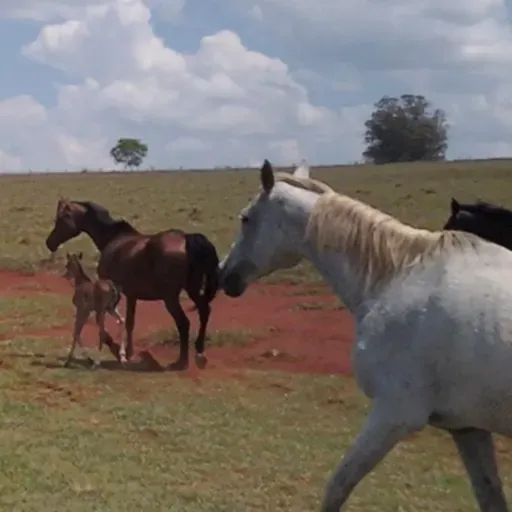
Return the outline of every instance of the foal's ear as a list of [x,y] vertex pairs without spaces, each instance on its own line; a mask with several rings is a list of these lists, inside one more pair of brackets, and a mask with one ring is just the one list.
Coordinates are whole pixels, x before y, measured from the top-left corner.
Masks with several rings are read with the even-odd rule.
[[297,167],[293,173],[294,176],[298,178],[303,178],[308,179],[310,176],[310,169],[308,164],[306,160],[302,159]]
[[77,258],[80,260],[82,260],[83,256],[83,252],[81,250],[79,253],[78,251]]
[[266,158],[260,171],[260,178],[263,189],[268,193],[272,190],[275,182],[273,169],[269,161]]
[[452,196],[451,203],[451,207],[452,215],[456,215],[459,211],[460,209],[460,205],[458,201],[454,198]]

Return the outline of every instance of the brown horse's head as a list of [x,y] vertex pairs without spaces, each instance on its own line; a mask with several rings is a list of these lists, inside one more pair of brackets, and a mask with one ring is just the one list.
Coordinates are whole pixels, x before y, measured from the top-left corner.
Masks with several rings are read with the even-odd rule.
[[70,280],[74,278],[82,273],[82,267],[80,262],[83,257],[82,251],[77,253],[66,253],[66,262],[65,271],[63,277]]
[[80,204],[64,199],[60,199],[57,205],[57,209],[53,228],[46,240],[46,246],[50,252],[55,253],[60,245],[77,236],[83,231],[83,221],[87,210]]

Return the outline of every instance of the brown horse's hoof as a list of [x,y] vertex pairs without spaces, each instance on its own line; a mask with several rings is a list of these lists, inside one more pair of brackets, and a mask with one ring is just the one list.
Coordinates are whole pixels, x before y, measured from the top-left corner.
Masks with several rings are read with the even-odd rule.
[[183,371],[187,369],[189,365],[187,361],[181,360],[175,361],[177,362],[172,363],[167,366],[167,370],[172,371]]
[[205,355],[203,354],[196,354],[195,358],[196,364],[196,366],[200,369],[205,369],[207,365],[208,361]]

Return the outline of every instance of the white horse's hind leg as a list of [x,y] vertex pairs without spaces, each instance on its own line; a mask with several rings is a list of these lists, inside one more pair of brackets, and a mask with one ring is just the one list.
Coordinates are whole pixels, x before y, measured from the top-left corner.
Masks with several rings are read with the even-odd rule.
[[339,512],[353,490],[357,485],[391,450],[398,442],[413,433],[425,427],[428,418],[428,414],[421,414],[416,405],[409,408],[413,414],[408,413],[406,405],[415,404],[401,397],[392,404],[388,401],[379,404],[375,401],[361,433],[340,462],[327,484],[323,501],[320,512]]
[[498,471],[492,434],[486,431],[478,429],[470,428],[466,429],[450,431],[452,437],[456,444],[461,458],[469,475],[473,489],[475,495],[481,512],[509,512],[503,491],[502,484]]

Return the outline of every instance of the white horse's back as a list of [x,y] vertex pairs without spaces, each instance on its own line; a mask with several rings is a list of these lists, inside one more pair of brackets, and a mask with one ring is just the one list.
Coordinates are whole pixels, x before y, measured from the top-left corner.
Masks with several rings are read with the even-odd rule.
[[400,375],[412,385],[425,386],[425,392],[430,394],[432,424],[447,428],[457,428],[469,425],[512,436],[512,252],[495,245],[482,241],[476,251],[466,251],[448,258],[442,257],[414,270],[406,277],[391,284],[359,322],[357,327],[358,339],[354,352],[355,372],[362,388],[370,397],[374,396],[387,374],[392,379]]

